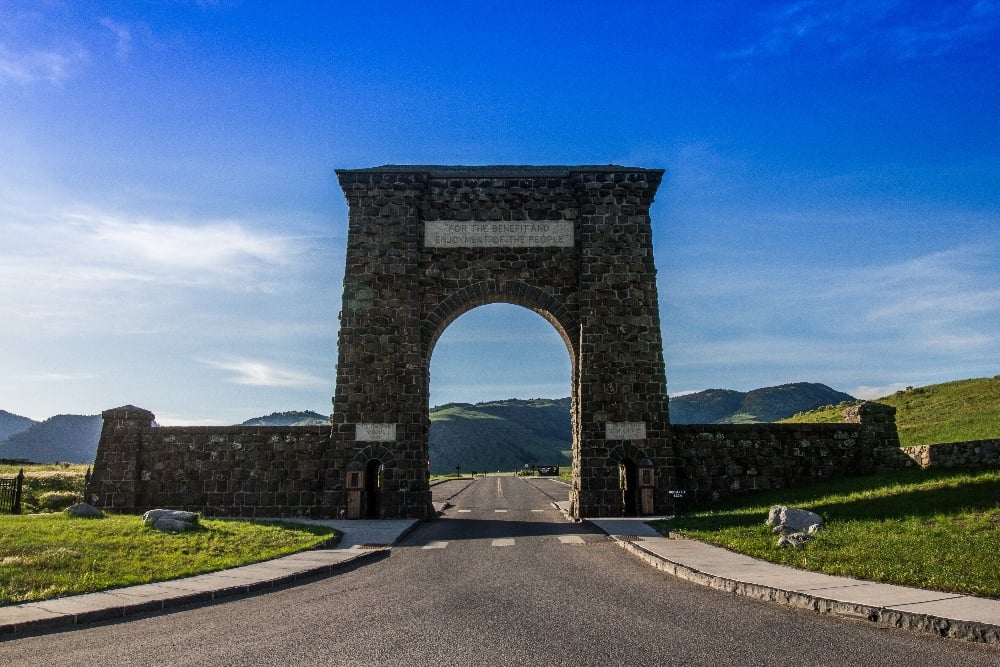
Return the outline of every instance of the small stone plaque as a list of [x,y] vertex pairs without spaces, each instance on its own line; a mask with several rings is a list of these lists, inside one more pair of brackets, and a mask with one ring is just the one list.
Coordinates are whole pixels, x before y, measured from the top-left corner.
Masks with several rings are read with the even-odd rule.
[[573,247],[575,243],[573,221],[427,221],[425,225],[424,247],[451,248],[484,248]]
[[356,425],[356,431],[355,440],[361,442],[388,442],[396,440],[396,423],[360,423]]
[[606,427],[605,440],[642,440],[646,439],[646,426],[645,422],[606,422]]

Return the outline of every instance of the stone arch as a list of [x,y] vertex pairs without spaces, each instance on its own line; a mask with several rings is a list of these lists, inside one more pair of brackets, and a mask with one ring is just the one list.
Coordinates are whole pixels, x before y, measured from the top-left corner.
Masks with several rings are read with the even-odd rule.
[[623,442],[612,449],[608,454],[605,465],[608,468],[616,468],[621,460],[629,459],[637,463],[648,457],[645,449],[630,442]]
[[551,323],[564,341],[571,358],[573,465],[570,511],[574,517],[615,515],[621,504],[617,478],[608,476],[605,461],[616,441],[640,441],[658,473],[657,511],[670,512],[674,506],[667,491],[674,475],[649,210],[663,171],[610,165],[573,167],[492,166],[486,167],[389,165],[375,168],[336,171],[349,206],[348,236],[332,423],[335,438],[359,456],[391,461],[369,441],[379,441],[395,455],[385,478],[383,516],[423,518],[433,516],[428,469],[429,363],[435,345],[445,328],[460,315],[480,305],[503,302],[528,308]]
[[566,307],[551,295],[532,285],[518,281],[484,281],[457,290],[440,302],[436,308],[427,314],[422,329],[422,338],[426,343],[425,355],[429,359],[440,336],[452,322],[463,314],[479,306],[497,303],[505,303],[524,307],[536,313],[552,324],[566,345],[572,359],[576,358],[576,345],[571,334],[578,331],[579,325]]
[[373,443],[358,449],[357,449],[352,459],[354,463],[359,464],[363,467],[369,461],[375,459],[380,460],[387,469],[395,468],[397,464],[396,459],[391,449],[380,443]]

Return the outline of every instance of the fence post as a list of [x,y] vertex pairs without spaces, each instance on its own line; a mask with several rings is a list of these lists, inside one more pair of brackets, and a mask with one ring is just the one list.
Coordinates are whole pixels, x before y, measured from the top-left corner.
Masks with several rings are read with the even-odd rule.
[[23,486],[24,474],[23,468],[21,468],[17,476],[15,486],[14,501],[12,509],[12,514],[21,514],[21,509],[22,487]]

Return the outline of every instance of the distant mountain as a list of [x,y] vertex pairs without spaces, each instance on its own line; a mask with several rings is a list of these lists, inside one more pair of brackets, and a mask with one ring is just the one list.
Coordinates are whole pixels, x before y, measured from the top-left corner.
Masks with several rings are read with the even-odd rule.
[[430,415],[429,451],[432,474],[443,474],[455,471],[457,465],[465,472],[521,469],[526,465],[571,465],[571,453],[570,398],[559,399],[513,399],[474,404],[454,403],[431,408]]
[[26,430],[38,423],[34,420],[4,411],[0,409],[0,443],[10,437]]
[[25,459],[37,463],[67,462],[72,463],[92,463],[95,459],[102,426],[102,416],[59,415],[50,418],[8,438],[0,446],[0,458],[11,459]]
[[740,392],[731,390],[713,389],[671,398],[669,404],[671,422],[676,424],[693,423],[746,423],[771,422],[790,417],[798,413],[824,406],[855,400],[852,396],[818,383],[792,383],[778,386],[758,389],[747,392]]
[[312,411],[287,411],[285,412],[276,412],[266,416],[254,418],[245,421],[240,425],[247,426],[293,426],[326,425],[330,423],[329,417],[324,416]]

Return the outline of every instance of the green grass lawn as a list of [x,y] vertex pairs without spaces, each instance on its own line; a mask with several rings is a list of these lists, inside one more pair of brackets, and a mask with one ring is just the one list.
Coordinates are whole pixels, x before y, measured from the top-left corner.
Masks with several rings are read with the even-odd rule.
[[[653,523],[662,532],[677,533],[769,561],[826,573],[945,591],[1000,598],[1000,471],[926,470],[827,481],[804,488],[759,494],[670,520]],[[777,539],[765,524],[770,506],[779,504],[809,509],[823,516],[827,523],[814,542],[797,549],[776,547]]]
[[[908,389],[877,400],[881,403],[895,407],[899,438],[902,446],[971,441],[1000,438],[1000,375],[989,378],[970,379]],[[836,405],[798,414],[782,422],[787,423],[843,422],[843,409],[849,404]]]
[[114,515],[99,519],[74,518],[59,513],[35,515],[0,515],[0,604],[11,604],[183,577],[265,560],[314,547],[333,537],[336,532],[328,528],[289,523],[260,523],[238,520],[202,519],[198,530],[179,534],[169,534],[145,528],[137,515]]

